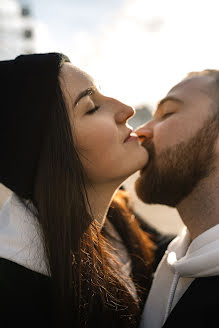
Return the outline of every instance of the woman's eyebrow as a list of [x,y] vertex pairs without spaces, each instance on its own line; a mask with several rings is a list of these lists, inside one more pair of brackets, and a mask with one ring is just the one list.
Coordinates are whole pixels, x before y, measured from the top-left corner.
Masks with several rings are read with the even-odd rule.
[[82,98],[88,95],[91,95],[95,93],[95,89],[94,87],[90,87],[80,93],[77,97],[74,103],[74,108]]

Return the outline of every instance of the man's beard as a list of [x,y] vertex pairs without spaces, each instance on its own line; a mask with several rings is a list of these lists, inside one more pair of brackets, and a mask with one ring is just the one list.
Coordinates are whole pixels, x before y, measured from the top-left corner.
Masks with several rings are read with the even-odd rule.
[[191,193],[201,180],[209,176],[214,169],[214,161],[215,157],[214,148],[219,130],[219,120],[218,113],[207,120],[199,131],[189,140],[168,148],[157,156],[154,144],[149,140],[142,143],[149,152],[149,164],[142,170],[140,175],[135,184],[136,191],[138,196],[143,202],[151,204],[163,204],[174,207]]

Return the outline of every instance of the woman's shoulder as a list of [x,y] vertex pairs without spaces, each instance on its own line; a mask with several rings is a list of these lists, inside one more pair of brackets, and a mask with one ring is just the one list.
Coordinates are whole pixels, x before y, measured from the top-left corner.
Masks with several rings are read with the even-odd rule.
[[0,259],[0,282],[1,288],[3,283],[7,285],[8,282],[9,286],[9,287],[19,283],[18,287],[22,285],[23,287],[28,284],[33,284],[34,287],[36,285],[34,284],[43,285],[47,285],[49,286],[50,281],[49,277],[31,270],[21,265],[7,259],[1,258]]
[[1,322],[6,320],[12,324],[15,320],[20,320],[17,316],[21,318],[21,322],[25,327],[25,322],[29,322],[30,317],[37,318],[35,322],[39,322],[42,318],[46,321],[51,321],[50,307],[52,300],[51,295],[51,285],[50,278],[41,274],[28,269],[16,263],[6,259],[0,258],[0,292],[1,296],[0,301],[0,312]]

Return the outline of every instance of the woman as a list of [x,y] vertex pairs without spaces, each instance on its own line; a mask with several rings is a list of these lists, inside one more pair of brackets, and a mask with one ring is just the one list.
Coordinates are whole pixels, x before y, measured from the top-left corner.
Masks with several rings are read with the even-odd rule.
[[[0,258],[1,322],[5,328],[21,323],[23,327],[55,327],[136,327],[144,297],[141,287],[145,287],[144,296],[150,287],[152,258],[154,246],[147,234],[142,231],[128,208],[125,196],[115,199],[109,212],[109,207],[114,194],[120,185],[127,177],[147,164],[148,155],[126,122],[135,113],[132,108],[101,94],[91,77],[72,65],[66,56],[56,53],[18,56],[15,60],[0,62],[1,89],[1,122],[0,130],[1,148],[0,181],[14,192],[3,208],[0,215]],[[125,238],[129,249],[123,246]],[[107,222],[101,232],[107,215]],[[115,227],[120,227],[120,235]],[[125,256],[129,259],[122,263]]]

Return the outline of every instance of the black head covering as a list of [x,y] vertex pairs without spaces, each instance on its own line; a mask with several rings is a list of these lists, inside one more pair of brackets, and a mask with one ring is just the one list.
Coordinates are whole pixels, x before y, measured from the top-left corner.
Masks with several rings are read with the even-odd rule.
[[56,89],[58,82],[58,75],[60,67],[65,61],[69,62],[69,60],[65,55],[57,53],[49,53],[47,54],[39,54],[23,55],[19,56],[13,60],[5,61],[0,61],[0,162],[0,182],[13,191],[24,198],[28,198],[32,196],[34,182],[38,161],[40,157],[41,146],[43,142],[49,117],[56,94]]

